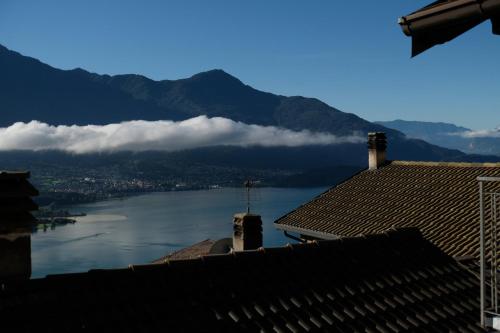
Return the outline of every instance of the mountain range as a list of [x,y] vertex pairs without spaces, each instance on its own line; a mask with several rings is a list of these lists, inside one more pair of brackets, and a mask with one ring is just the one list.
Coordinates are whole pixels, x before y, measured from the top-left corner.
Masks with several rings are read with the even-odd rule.
[[[389,141],[388,155],[391,159],[476,161],[489,159],[489,157],[467,155],[458,150],[443,148],[418,139],[407,138],[402,132],[363,119],[353,114],[343,112],[317,99],[298,96],[288,97],[260,91],[249,86],[222,70],[213,70],[197,74],[187,79],[155,81],[140,75],[100,75],[80,69],[61,70],[0,46],[0,109],[4,110],[0,115],[0,126],[4,127],[20,121],[27,122],[35,119],[53,125],[64,124],[68,125],[107,124],[130,120],[182,120],[201,115],[224,117],[249,124],[270,125],[295,130],[306,130],[331,133],[340,136],[356,134],[364,135],[372,131],[386,131]],[[297,149],[285,149],[282,154],[289,156],[290,160],[300,159],[309,153],[319,160],[325,151],[334,156],[332,163],[339,165],[365,165],[365,144],[339,144],[334,147],[301,147]],[[257,159],[269,158],[267,149],[252,149],[252,158]],[[219,156],[224,159],[227,148],[210,149],[212,156]],[[232,154],[237,155],[246,149],[230,148]]]
[[200,115],[224,117],[250,124],[273,125],[296,130],[308,129],[314,131],[330,132],[339,135],[352,134],[353,131],[388,130],[381,126],[364,120],[352,114],[342,112],[316,99],[297,96],[287,97],[259,91],[245,84],[222,70],[212,70],[197,74],[187,79],[155,81],[140,75],[119,75],[113,76],[91,73],[79,68],[72,70],[62,70],[54,68],[39,61],[10,50],[0,45],[0,95],[1,107],[9,112],[0,114],[0,126],[7,126],[16,121],[29,121],[34,119],[54,125],[63,124],[85,125],[90,124],[106,124],[129,120],[158,120],[162,119],[181,120]]
[[404,120],[396,120],[392,121],[378,121],[377,124],[403,132],[407,137],[412,138],[421,139],[433,144],[452,149],[457,149],[469,154],[495,155],[500,156],[500,129],[493,130],[487,135],[477,133],[471,129],[448,123],[438,122],[406,121]]

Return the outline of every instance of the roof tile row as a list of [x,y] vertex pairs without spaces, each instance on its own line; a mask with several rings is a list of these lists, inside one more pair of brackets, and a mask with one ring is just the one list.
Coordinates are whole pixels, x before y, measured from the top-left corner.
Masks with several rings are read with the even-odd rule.
[[353,332],[396,332],[405,331],[436,332],[447,331],[480,332],[478,325],[478,279],[457,262],[426,240],[414,229],[392,231],[385,234],[293,245],[282,248],[264,249],[221,255],[212,255],[189,260],[172,260],[163,264],[135,265],[125,269],[90,271],[86,273],[56,275],[24,282],[5,284],[0,291],[0,330],[27,332],[101,332],[107,330],[127,332],[148,332],[162,330],[208,332],[317,332],[330,331]]
[[[479,247],[478,241],[479,225],[479,201],[477,176],[500,177],[500,164],[435,163],[395,161],[377,170],[364,171],[341,184],[331,189],[274,222],[278,228],[287,229],[299,228],[300,230],[326,233],[341,237],[384,232],[393,227],[418,227],[425,236],[452,256],[478,255]],[[500,191],[500,183],[487,184],[486,191]],[[486,216],[490,211],[490,204],[486,203]]]

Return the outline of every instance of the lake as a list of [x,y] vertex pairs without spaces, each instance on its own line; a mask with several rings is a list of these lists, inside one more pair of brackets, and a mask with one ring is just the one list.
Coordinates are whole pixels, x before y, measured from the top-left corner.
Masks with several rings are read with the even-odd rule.
[[[93,203],[63,207],[73,213],[84,213],[88,216],[78,218],[78,223],[61,226],[44,231],[40,230],[32,235],[32,277],[42,277],[49,274],[86,271],[93,268],[112,268],[125,267],[131,264],[141,264],[148,263],[167,254],[206,239],[218,239],[232,236],[232,218],[235,213],[246,211],[246,194],[244,189],[225,188],[202,191],[188,191],[153,193]],[[258,188],[251,191],[251,211],[261,215],[263,220],[264,246],[281,246],[293,241],[274,228],[273,221],[326,190],[326,188],[291,189],[287,188]]]

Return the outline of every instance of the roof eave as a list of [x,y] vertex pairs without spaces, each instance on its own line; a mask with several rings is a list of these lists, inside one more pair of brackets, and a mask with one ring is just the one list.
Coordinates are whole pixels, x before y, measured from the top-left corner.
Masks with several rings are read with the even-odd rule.
[[405,16],[401,17],[398,21],[405,35],[412,37],[412,56],[415,56],[436,45],[442,44],[450,41],[481,23],[487,20],[491,20],[493,24],[493,33],[498,32],[498,25],[497,21],[500,14],[500,0],[454,0],[452,1],[438,1],[415,12]]
[[280,224],[275,222],[274,225],[276,228],[281,230],[290,232],[299,233],[299,234],[317,238],[326,240],[330,240],[339,239],[340,237],[334,234],[307,229],[283,224]]

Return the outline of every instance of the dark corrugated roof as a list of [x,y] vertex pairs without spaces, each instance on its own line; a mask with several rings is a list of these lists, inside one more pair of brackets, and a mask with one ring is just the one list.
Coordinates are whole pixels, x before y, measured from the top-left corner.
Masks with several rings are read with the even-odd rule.
[[28,179],[30,175],[29,172],[14,172],[0,171],[0,197],[3,201],[7,200],[11,200],[14,198],[20,198],[36,196],[40,193],[29,183]]
[[39,194],[37,190],[29,183],[28,179],[30,175],[29,172],[16,172],[0,171],[0,235],[16,232],[25,232],[27,228],[31,227],[36,220],[30,212],[38,209],[38,205],[30,198]]
[[286,247],[208,256],[191,260],[173,260],[166,263],[137,266],[116,270],[95,270],[87,273],[50,276],[46,278],[4,285],[0,290],[0,332],[46,332],[154,332],[163,331],[212,332],[326,332],[387,332],[408,331],[431,332],[454,331],[470,332],[479,331],[478,279],[459,264],[423,238],[417,230],[411,229],[357,238],[292,245]]
[[30,233],[36,221],[34,216],[30,212],[38,209],[37,204],[30,198],[39,194],[38,192],[28,181],[30,174],[27,172],[10,172],[0,171],[0,289],[3,281],[17,279],[28,279],[31,274],[31,248]]
[[9,171],[1,170],[0,173],[0,180],[11,179],[26,179],[30,177],[30,173],[27,171]]
[[[324,238],[336,236],[350,236],[383,232],[393,227],[418,227],[424,236],[452,256],[478,255],[479,247],[478,237],[479,233],[479,196],[477,176],[500,176],[500,164],[443,163],[395,161],[377,170],[362,172],[341,184],[331,189],[276,221],[275,225],[279,228]],[[496,186],[500,191],[500,182]]]

